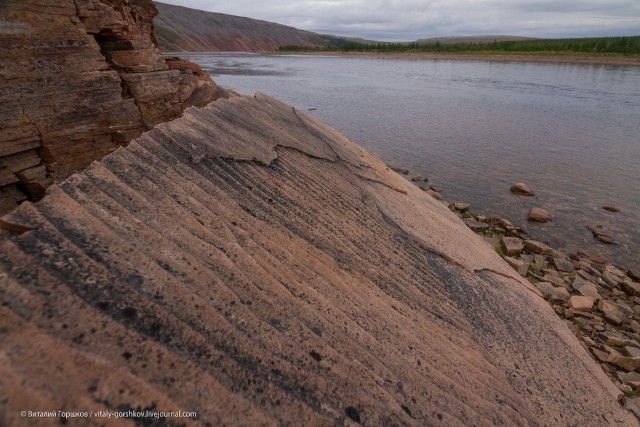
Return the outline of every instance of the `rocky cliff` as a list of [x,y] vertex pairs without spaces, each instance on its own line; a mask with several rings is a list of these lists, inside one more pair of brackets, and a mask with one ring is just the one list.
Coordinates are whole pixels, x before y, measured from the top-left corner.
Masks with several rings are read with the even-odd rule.
[[176,118],[190,105],[202,106],[217,96],[218,90],[209,77],[195,65],[172,58],[166,59],[156,47],[152,21],[157,12],[151,0],[61,0],[53,2],[37,0],[5,0],[0,3],[0,115],[3,119],[0,125],[0,213],[8,211],[25,199],[37,199],[54,180],[60,180],[127,143],[158,123]]
[[[188,109],[181,118],[155,127],[135,141],[50,189],[47,196],[35,205],[28,201],[0,220],[0,362],[0,425],[41,425],[42,418],[21,415],[21,411],[187,411],[191,418],[157,419],[136,415],[135,425],[424,425],[460,426],[527,425],[635,426],[639,423],[616,402],[619,391],[535,290],[445,206],[399,176],[341,134],[305,114],[264,95],[216,100],[203,109]],[[106,421],[94,417],[85,424],[101,424]]]
[[154,20],[160,42],[160,47],[166,51],[270,51],[277,50],[280,46],[289,45],[312,47],[319,47],[346,41],[338,37],[322,35],[275,23],[235,16],[198,10],[155,2],[160,14]]

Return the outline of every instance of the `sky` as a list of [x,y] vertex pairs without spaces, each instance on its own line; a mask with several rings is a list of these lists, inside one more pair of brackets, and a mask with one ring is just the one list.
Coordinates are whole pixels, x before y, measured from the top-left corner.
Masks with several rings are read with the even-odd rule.
[[202,10],[229,14],[265,20],[325,34],[360,37],[377,40],[412,40],[429,37],[471,35],[514,35],[545,38],[632,35],[640,35],[640,0],[308,0],[300,1],[278,0],[163,0],[163,2]]

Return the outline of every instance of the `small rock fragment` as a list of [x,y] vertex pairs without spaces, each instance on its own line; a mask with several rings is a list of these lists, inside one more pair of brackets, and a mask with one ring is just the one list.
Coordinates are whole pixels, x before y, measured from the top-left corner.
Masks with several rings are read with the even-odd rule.
[[610,205],[606,205],[602,207],[605,210],[610,212],[614,212],[615,213],[620,212],[620,208],[619,208],[615,206]]
[[409,172],[409,170],[403,167],[396,164],[388,164],[387,166],[392,170],[397,173],[407,175]]
[[559,271],[566,272],[573,272],[574,270],[573,263],[563,258],[554,258],[554,263],[556,267]]

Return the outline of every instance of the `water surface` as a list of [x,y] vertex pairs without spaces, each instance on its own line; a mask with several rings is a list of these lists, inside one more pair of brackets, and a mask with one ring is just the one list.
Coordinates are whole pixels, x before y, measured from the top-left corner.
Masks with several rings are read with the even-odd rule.
[[[217,54],[192,54],[188,56],[211,73],[218,84],[248,95],[261,91],[308,112],[331,125],[387,162],[402,164],[410,169],[412,175],[428,175],[432,186],[441,188],[446,200],[471,202],[474,212],[506,218],[524,227],[531,236],[570,253],[582,249],[593,255],[604,256],[624,266],[640,265],[640,67],[579,64],[360,58],[240,54]],[[526,222],[527,211],[534,206],[545,207],[554,213],[554,222],[543,226]],[[612,231],[619,245],[607,246],[594,240],[586,225],[601,224]],[[538,195],[534,198],[515,197],[509,193],[509,185],[519,181],[527,183]],[[616,214],[604,212],[602,205],[615,205],[622,210]]]

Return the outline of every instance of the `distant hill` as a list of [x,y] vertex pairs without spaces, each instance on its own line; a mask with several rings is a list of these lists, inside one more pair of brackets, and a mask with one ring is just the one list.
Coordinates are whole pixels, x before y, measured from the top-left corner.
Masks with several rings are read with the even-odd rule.
[[155,2],[159,15],[155,18],[154,23],[159,39],[159,47],[165,51],[272,51],[286,45],[310,47],[340,46],[346,44],[357,44],[358,42],[354,40],[300,30],[292,27],[260,20],[198,10]]
[[484,43],[490,43],[494,41],[511,41],[534,40],[536,38],[508,35],[488,35],[484,36],[460,36],[438,37],[419,39],[415,43],[425,44],[436,43],[438,42],[442,44]]

